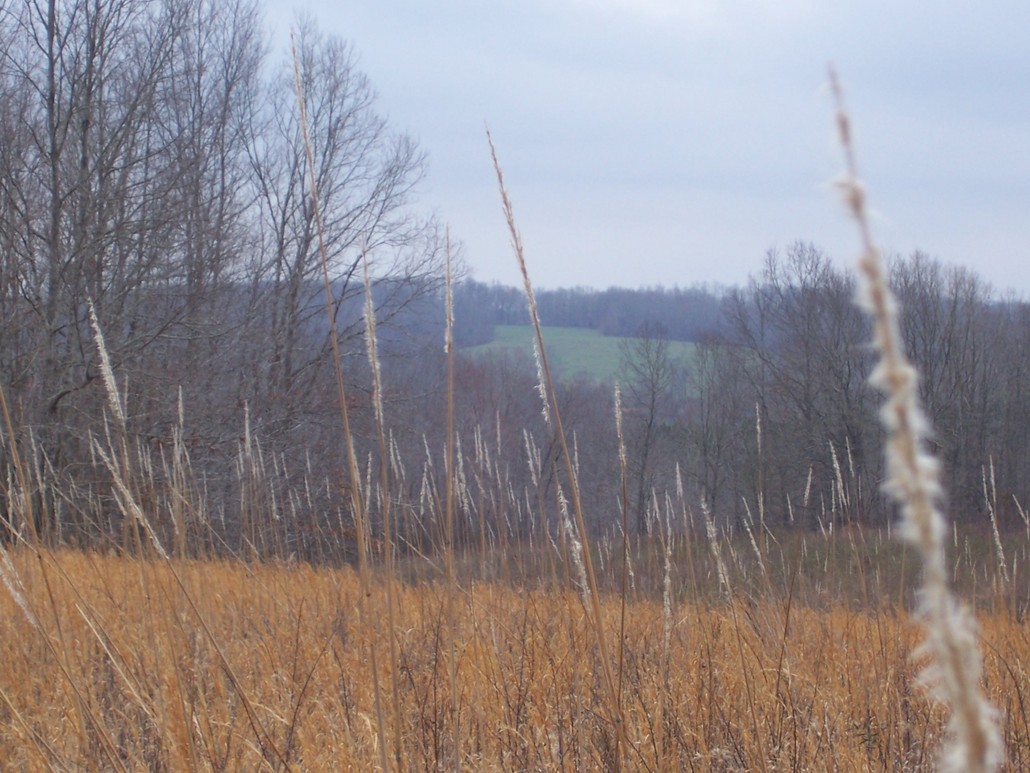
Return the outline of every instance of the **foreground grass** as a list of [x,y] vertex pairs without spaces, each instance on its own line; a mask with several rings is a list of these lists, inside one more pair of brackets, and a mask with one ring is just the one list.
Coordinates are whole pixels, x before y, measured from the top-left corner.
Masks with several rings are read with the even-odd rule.
[[[0,669],[0,757],[11,770],[95,770],[375,769],[379,762],[374,692],[366,637],[385,635],[360,625],[357,610],[361,584],[352,570],[235,562],[161,562],[64,550],[35,553],[24,548],[10,554],[23,589],[0,595],[0,639],[7,647]],[[694,603],[675,591],[670,612],[643,596],[629,599],[624,634],[625,654],[620,680],[631,767],[641,770],[930,770],[945,718],[911,684],[916,665],[909,655],[919,636],[902,611],[889,606],[875,613],[830,601],[817,608],[786,595]],[[463,765],[476,770],[602,769],[611,766],[615,734],[598,708],[603,698],[594,640],[580,595],[560,590],[471,582],[460,588],[450,623],[458,646],[454,680],[449,679],[444,629],[447,623],[447,584],[423,580],[396,586],[403,758],[413,770]],[[1024,705],[1030,649],[1025,629],[1009,612],[981,615],[986,691],[1001,710],[1011,770],[1030,765],[1030,730]],[[602,600],[609,641],[619,640],[619,597]]]

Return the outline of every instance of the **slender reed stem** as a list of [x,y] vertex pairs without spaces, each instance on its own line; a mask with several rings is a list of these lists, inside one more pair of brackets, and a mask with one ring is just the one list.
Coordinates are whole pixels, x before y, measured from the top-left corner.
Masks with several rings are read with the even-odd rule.
[[446,425],[447,429],[445,469],[446,473],[445,490],[445,559],[447,583],[447,644],[448,672],[450,687],[450,704],[453,764],[454,771],[461,771],[460,740],[457,677],[457,652],[455,626],[457,585],[454,570],[454,469],[455,447],[454,418],[454,349],[453,330],[454,324],[452,258],[449,228],[446,233],[445,266],[445,345],[447,364]]
[[870,232],[864,190],[859,181],[849,115],[844,108],[842,90],[835,72],[830,70],[830,82],[837,105],[837,126],[847,168],[840,189],[861,236],[862,252],[859,264],[861,287],[860,303],[873,318],[875,347],[881,359],[869,380],[887,396],[880,416],[887,431],[887,479],[883,488],[899,503],[902,513],[902,537],[916,547],[922,559],[923,575],[918,612],[923,620],[927,638],[920,649],[932,656],[932,664],[921,675],[951,711],[948,727],[949,735],[941,755],[941,770],[977,773],[996,770],[1003,762],[1004,750],[994,711],[980,688],[981,661],[972,613],[960,606],[950,591],[944,542],[948,527],[939,506],[942,491],[937,460],[925,449],[929,426],[918,401],[917,372],[906,356],[900,330],[896,298],[888,285],[885,265]]
[[593,561],[589,545],[578,480],[562,422],[556,392],[544,346],[543,335],[535,298],[527,269],[521,237],[516,225],[512,205],[505,186],[503,174],[489,130],[487,130],[487,138],[502,200],[502,205],[512,244],[523,280],[532,323],[534,327],[539,369],[543,377],[540,387],[546,416],[552,415],[568,481],[572,507],[583,547],[582,554],[589,590],[593,627],[602,663],[603,678],[608,697],[611,720],[615,726],[617,748],[614,757],[618,766],[624,767],[627,752],[625,730],[617,684],[612,669],[607,642],[604,632],[602,613]]
[[393,707],[394,735],[394,756],[398,771],[403,769],[403,730],[401,721],[396,614],[397,610],[394,559],[393,515],[391,497],[391,480],[388,460],[382,390],[381,372],[378,352],[372,284],[368,267],[367,254],[363,249],[362,258],[365,292],[365,328],[368,354],[373,380],[373,405],[380,457],[379,463],[382,510],[383,533],[386,574],[386,592],[388,639]]
[[330,341],[346,452],[349,481],[348,485],[356,537],[361,590],[358,603],[362,626],[369,635],[369,659],[373,680],[381,766],[384,771],[390,770],[387,755],[387,737],[379,677],[377,648],[378,631],[371,619],[367,600],[371,595],[371,574],[368,559],[368,535],[365,504],[361,488],[361,477],[350,425],[348,405],[336,321],[336,309],[331,283],[315,171],[314,149],[310,139],[300,60],[291,30],[291,50],[294,66],[295,87],[300,127],[302,133],[307,161],[309,186],[315,220],[327,313],[330,324]]

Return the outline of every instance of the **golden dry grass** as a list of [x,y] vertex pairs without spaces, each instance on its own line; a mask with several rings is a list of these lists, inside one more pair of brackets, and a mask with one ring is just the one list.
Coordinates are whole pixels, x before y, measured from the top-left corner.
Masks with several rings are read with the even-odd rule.
[[[373,770],[379,765],[374,692],[358,605],[361,584],[355,571],[303,565],[153,561],[64,550],[39,554],[23,548],[12,554],[36,628],[9,592],[0,594],[0,638],[7,646],[0,668],[0,756],[9,770],[261,770]],[[664,653],[662,604],[639,598],[628,603],[621,698],[632,770],[930,770],[945,719],[913,684],[912,649],[919,635],[903,613],[889,608],[874,615],[831,602],[819,609],[776,599],[692,604],[677,592],[668,660]],[[445,643],[447,585],[422,581],[395,587],[403,759],[415,771],[452,765],[455,750],[465,768],[479,770],[594,770],[611,766],[615,735],[602,710],[605,701],[593,630],[578,593],[477,583],[461,588],[452,623],[457,646],[456,699],[452,701]],[[981,616],[987,693],[1001,711],[1011,770],[1029,763],[1026,709],[1028,645],[1025,626],[1005,612]],[[619,598],[602,599],[606,636],[617,641]],[[385,600],[378,585],[370,600],[373,610]]]

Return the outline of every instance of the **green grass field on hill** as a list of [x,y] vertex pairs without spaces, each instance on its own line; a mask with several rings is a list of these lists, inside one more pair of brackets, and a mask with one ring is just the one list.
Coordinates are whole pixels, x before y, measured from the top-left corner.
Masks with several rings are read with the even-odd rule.
[[[560,378],[570,379],[582,374],[598,381],[605,381],[616,377],[620,366],[620,342],[633,339],[605,336],[594,330],[584,328],[545,326],[543,332],[548,357]],[[494,340],[489,343],[467,348],[463,351],[473,354],[503,351],[521,351],[532,357],[533,328],[529,325],[496,325]],[[671,358],[688,360],[694,355],[694,344],[680,341],[669,341],[669,353]]]

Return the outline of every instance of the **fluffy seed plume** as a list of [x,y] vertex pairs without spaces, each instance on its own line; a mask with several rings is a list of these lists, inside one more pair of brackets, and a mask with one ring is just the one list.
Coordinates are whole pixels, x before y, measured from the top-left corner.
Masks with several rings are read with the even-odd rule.
[[100,360],[100,369],[102,378],[110,407],[119,426],[124,430],[126,423],[125,412],[121,402],[105,342],[99,323],[94,304],[92,299],[87,299],[90,323],[92,329]]
[[0,580],[7,589],[12,598],[20,609],[27,620],[34,629],[41,630],[38,620],[26,600],[25,593],[25,587],[4,546],[0,544]]
[[487,137],[495,170],[497,176],[505,219],[508,226],[511,242],[523,281],[531,321],[538,334],[533,341],[533,353],[537,374],[537,389],[542,401],[542,413],[548,427],[551,427],[551,414],[549,397],[547,387],[547,375],[542,340],[539,335],[541,327],[536,301],[527,267],[520,233],[515,222],[513,208],[504,181],[503,173],[497,158],[496,151],[489,130],[487,130]]
[[379,426],[385,426],[381,389],[380,363],[378,354],[376,328],[376,318],[373,299],[372,286],[368,264],[367,254],[363,248],[362,253],[362,264],[365,293],[364,298],[364,311],[365,335],[368,358],[373,377],[373,403],[377,422],[379,422]]
[[570,516],[568,503],[562,486],[558,483],[557,496],[562,525],[569,540],[571,548],[570,553],[575,568],[584,606],[589,609],[591,605],[591,590],[586,571],[583,558],[583,545],[576,528]]
[[920,677],[951,710],[947,739],[940,758],[941,770],[982,773],[999,769],[1005,754],[994,711],[980,688],[981,662],[973,616],[957,603],[949,588],[945,556],[946,522],[939,506],[942,491],[937,460],[926,449],[929,426],[917,399],[917,372],[905,355],[895,297],[888,286],[885,265],[870,233],[863,187],[859,184],[849,117],[843,106],[842,92],[835,73],[830,71],[831,86],[837,102],[837,127],[846,162],[846,172],[839,189],[860,233],[863,251],[859,261],[860,287],[859,303],[873,319],[875,348],[880,357],[869,381],[887,396],[880,416],[887,431],[887,477],[883,489],[900,504],[902,516],[901,536],[915,546],[922,558],[923,576],[918,609],[927,635],[917,654],[929,655],[930,663]]

